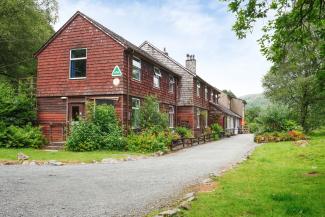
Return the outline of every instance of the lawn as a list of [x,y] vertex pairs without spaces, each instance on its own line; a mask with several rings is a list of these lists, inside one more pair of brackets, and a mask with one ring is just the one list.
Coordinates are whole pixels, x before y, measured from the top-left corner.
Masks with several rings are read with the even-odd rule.
[[200,193],[197,201],[192,202],[192,210],[186,211],[181,215],[188,217],[246,217],[251,216],[262,217],[309,216],[318,217],[325,216],[325,135],[319,136],[313,136],[306,147],[299,147],[291,142],[271,143],[265,144],[257,148],[250,159],[241,164],[221,177],[217,178],[218,188],[214,191],[210,193]]
[[49,151],[32,149],[28,148],[16,149],[0,148],[0,161],[12,161],[17,160],[17,153],[21,152],[29,156],[29,160],[43,161],[54,160],[65,162],[75,163],[82,162],[88,163],[94,161],[92,160],[100,161],[105,158],[111,158],[118,159],[125,158],[129,156],[133,157],[143,155],[143,154],[127,152],[107,151],[80,152],[58,151],[52,152],[54,151]]

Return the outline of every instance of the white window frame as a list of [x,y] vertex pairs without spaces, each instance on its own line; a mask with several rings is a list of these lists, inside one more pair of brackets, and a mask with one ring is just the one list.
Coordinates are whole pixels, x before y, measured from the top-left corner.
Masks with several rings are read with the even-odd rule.
[[197,96],[200,97],[201,93],[200,95],[201,86],[200,81],[197,80],[196,83],[196,88]]
[[175,79],[175,77],[171,75],[169,77],[169,84],[168,89],[169,93],[174,93]]
[[206,85],[205,90],[205,100],[208,100],[208,87]]
[[208,126],[208,111],[206,111],[205,120],[205,128],[209,127]]
[[174,128],[174,121],[175,115],[174,117],[175,113],[175,109],[174,106],[169,106],[169,113],[168,111],[169,115],[169,128]]
[[[74,80],[82,79],[86,79],[86,76],[83,77],[71,77],[71,61],[76,60],[81,60],[85,59],[86,61],[86,74],[87,76],[87,60],[88,52],[87,48],[72,48],[74,49],[70,49],[70,54],[69,69],[69,79]],[[72,51],[75,50],[82,50],[85,49],[86,51],[86,57],[74,58],[72,58]]]
[[214,102],[213,97],[214,99],[214,94],[212,90],[211,89],[210,98],[211,102]]
[[[139,98],[132,98],[131,100],[132,112],[132,116],[133,114],[133,110],[140,110],[140,104],[141,102]],[[135,127],[134,125],[133,127],[132,118],[131,120],[131,127],[132,129],[136,129],[140,127],[139,126]],[[133,105],[133,101],[137,101],[137,103],[138,107],[134,107]]]
[[158,67],[154,67],[154,72],[153,81],[153,85],[154,87],[159,89],[160,87],[161,75],[162,77],[160,69]]
[[[141,81],[141,77],[142,73],[141,72],[142,64],[141,59],[135,56],[133,56],[132,61],[132,73],[131,77],[132,75],[132,80],[139,81]],[[133,70],[134,68],[138,68],[139,70],[139,79],[133,77]],[[139,62],[140,66],[140,67],[134,65],[133,60],[134,62],[134,60]]]
[[197,108],[196,115],[197,122],[196,120],[197,126],[195,127],[199,129],[200,127],[200,114],[201,116],[200,110],[201,109]]

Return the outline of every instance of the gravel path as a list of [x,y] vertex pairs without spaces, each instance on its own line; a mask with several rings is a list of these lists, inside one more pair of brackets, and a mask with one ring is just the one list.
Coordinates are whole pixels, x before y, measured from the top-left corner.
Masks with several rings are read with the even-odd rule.
[[239,135],[183,150],[160,157],[124,162],[116,164],[104,164],[70,165],[60,167],[50,166],[0,166],[0,216],[21,216],[32,217],[37,216],[42,217],[47,216],[51,217],[58,216],[62,217],[69,216],[142,216],[146,213],[165,205],[180,194],[183,188],[188,185],[196,183],[207,177],[210,172],[219,172],[242,159],[247,153],[255,147],[252,135]]

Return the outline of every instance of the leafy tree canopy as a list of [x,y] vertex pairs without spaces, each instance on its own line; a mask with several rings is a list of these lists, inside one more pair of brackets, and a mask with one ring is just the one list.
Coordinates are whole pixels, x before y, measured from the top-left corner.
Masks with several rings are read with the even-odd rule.
[[232,98],[236,98],[236,95],[230,90],[222,90],[224,91],[221,91],[227,95]]
[[34,75],[36,71],[35,64],[35,60],[33,57],[33,53],[37,51],[44,42],[52,35],[54,31],[51,25],[55,23],[57,19],[57,12],[58,4],[56,0],[1,0],[0,3],[0,53],[0,79],[8,79],[12,81],[16,81],[20,78],[28,77]]

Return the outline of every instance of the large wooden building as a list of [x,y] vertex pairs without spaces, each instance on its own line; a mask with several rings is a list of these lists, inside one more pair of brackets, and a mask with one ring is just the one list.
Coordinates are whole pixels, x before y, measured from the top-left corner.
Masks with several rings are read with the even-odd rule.
[[[226,124],[228,115],[234,118],[232,127],[237,128],[241,126],[236,121],[243,118],[244,109],[237,106],[237,110],[232,110],[231,104],[228,108],[218,102],[221,92],[195,74],[195,56],[188,56],[185,67],[173,60],[166,54],[147,42],[139,47],[133,44],[82,13],[77,11],[35,54],[38,62],[37,69],[37,91],[38,121],[50,143],[61,143],[65,141],[68,126],[80,116],[84,116],[86,108],[85,103],[92,100],[95,104],[110,104],[114,106],[124,128],[137,128],[139,123],[137,117],[143,98],[149,95],[155,95],[159,101],[159,111],[169,113],[169,124],[171,128],[177,125],[185,125],[191,128],[196,135],[202,133],[205,127],[216,122],[216,116],[220,124],[227,128]],[[155,56],[155,52],[160,54]],[[202,112],[207,114],[202,116]]]

